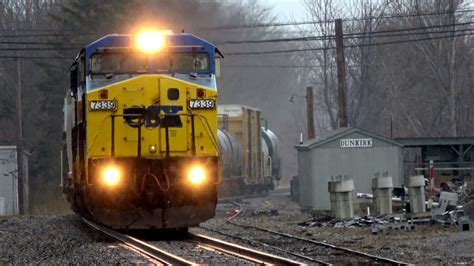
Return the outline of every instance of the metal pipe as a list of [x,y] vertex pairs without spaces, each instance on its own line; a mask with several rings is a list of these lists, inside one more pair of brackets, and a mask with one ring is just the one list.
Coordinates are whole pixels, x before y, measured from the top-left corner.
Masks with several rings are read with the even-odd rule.
[[194,156],[196,155],[196,143],[195,136],[195,127],[194,114],[191,114],[191,128],[192,140],[192,144],[191,149],[193,157]]
[[[434,162],[435,165],[454,165],[452,164],[459,165],[470,165],[474,164],[473,162],[448,162],[445,161],[441,162]],[[428,162],[424,163],[409,161],[404,161],[404,164],[407,165],[429,165],[430,163]]]
[[115,155],[115,134],[114,130],[115,126],[115,115],[112,115],[111,118],[111,157],[113,158]]
[[165,124],[165,131],[166,147],[166,152],[165,157],[170,157],[170,153],[169,138],[169,130],[168,125]]
[[[474,170],[474,167],[445,167],[443,168],[434,168],[434,170],[442,171],[457,170]],[[429,170],[429,168],[423,167],[425,168],[421,167],[423,168],[415,168],[415,171],[420,171]]]
[[139,117],[138,120],[138,142],[137,153],[137,157],[141,157],[141,129],[142,121],[142,117]]

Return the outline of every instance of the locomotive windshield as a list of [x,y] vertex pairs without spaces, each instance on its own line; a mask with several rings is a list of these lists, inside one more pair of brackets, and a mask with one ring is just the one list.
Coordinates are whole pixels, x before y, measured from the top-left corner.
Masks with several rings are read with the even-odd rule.
[[172,72],[182,73],[199,72],[204,72],[209,71],[209,57],[207,53],[175,53],[172,57]]
[[99,53],[91,56],[91,61],[90,70],[92,74],[105,74],[114,73],[112,74],[129,73],[146,72],[147,70],[148,60],[146,56],[141,54],[113,53]]
[[112,53],[97,53],[92,55],[90,63],[90,73],[94,75],[117,74],[133,74],[148,73],[151,68],[153,72],[168,73],[180,73],[185,74],[193,72],[199,73],[209,71],[210,67],[209,60],[209,55],[206,53],[185,53],[159,54],[151,56],[140,53],[123,53],[116,52]]

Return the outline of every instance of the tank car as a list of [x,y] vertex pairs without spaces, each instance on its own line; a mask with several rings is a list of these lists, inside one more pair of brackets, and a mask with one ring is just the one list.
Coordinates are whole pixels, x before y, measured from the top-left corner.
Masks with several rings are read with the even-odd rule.
[[194,226],[214,216],[219,182],[219,150],[217,136],[217,94],[216,75],[219,71],[219,53],[215,46],[207,41],[191,34],[177,34],[154,30],[141,32],[135,35],[108,35],[84,47],[77,56],[70,69],[70,88],[64,105],[64,140],[63,161],[65,165],[62,177],[63,191],[75,211],[100,223],[113,228],[136,229],[163,228],[184,228]]
[[281,178],[281,174],[279,145],[279,141],[275,133],[266,127],[262,127],[262,144],[265,148],[264,156],[265,160],[264,173],[267,176],[271,176],[272,179],[278,183]]
[[280,159],[278,151],[278,140],[275,134],[267,128],[261,127],[261,110],[243,105],[218,105],[219,136],[219,142],[221,153],[221,164],[223,168],[223,177],[221,187],[219,193],[219,197],[228,197],[253,194],[267,191],[274,188],[274,182],[280,180]]

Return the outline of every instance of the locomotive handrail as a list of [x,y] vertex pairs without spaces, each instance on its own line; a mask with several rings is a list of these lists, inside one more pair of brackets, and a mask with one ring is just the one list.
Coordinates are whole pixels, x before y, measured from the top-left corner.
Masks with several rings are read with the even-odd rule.
[[88,154],[90,151],[90,150],[95,142],[95,141],[101,130],[105,121],[108,117],[109,116],[105,116],[101,121],[101,123],[99,127],[99,128],[94,136],[94,137],[90,145],[88,145],[87,152]]
[[[218,152],[218,157],[220,154],[220,152],[218,146],[217,140],[212,131],[206,117],[202,116],[204,115],[197,114],[201,121],[201,123],[203,118],[205,122],[206,127],[207,125],[206,131],[207,134],[212,138],[212,142],[214,146]],[[208,133],[207,131],[208,129],[209,131]]]
[[111,116],[110,114],[111,120],[111,158],[115,158],[115,117],[134,117],[139,119],[137,128],[138,134],[137,155],[137,157],[141,157],[141,130],[143,114],[112,114]]

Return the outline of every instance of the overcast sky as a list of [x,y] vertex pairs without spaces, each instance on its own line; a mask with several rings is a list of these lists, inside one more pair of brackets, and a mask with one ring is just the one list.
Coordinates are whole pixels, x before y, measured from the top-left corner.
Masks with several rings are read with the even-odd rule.
[[273,7],[273,12],[278,16],[278,20],[284,22],[282,21],[299,20],[303,20],[305,17],[305,9],[302,3],[302,0],[260,0],[262,4],[266,6]]

